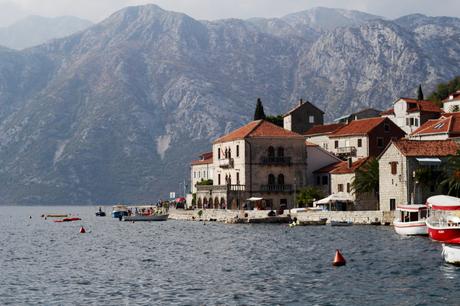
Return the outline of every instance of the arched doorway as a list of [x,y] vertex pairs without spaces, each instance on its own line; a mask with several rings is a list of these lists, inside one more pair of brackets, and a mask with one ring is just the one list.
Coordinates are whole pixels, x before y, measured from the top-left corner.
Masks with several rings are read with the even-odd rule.
[[203,200],[203,206],[206,210],[208,208],[208,204],[206,196]]
[[198,197],[197,206],[200,210],[201,209],[203,208],[202,204],[202,201],[201,196],[199,199]]
[[215,209],[219,209],[219,201],[218,197],[215,197],[214,202],[214,207]]
[[220,207],[221,209],[225,209],[226,207],[226,203],[224,198],[222,197],[220,201]]
[[231,209],[233,210],[237,210],[238,208],[238,204],[237,199],[232,199],[231,204]]

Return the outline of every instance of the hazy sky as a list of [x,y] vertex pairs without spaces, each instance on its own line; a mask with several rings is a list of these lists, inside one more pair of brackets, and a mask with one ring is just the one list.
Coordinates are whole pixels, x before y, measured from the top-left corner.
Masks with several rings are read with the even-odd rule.
[[153,1],[139,0],[0,0],[0,25],[6,25],[28,15],[54,16],[71,15],[89,19],[93,21],[100,21],[114,12],[126,6],[154,3],[168,10],[183,12],[197,19],[244,18],[255,17],[276,17],[318,6],[353,9],[393,18],[412,13],[421,13],[433,16],[460,16],[460,0],[157,0]]

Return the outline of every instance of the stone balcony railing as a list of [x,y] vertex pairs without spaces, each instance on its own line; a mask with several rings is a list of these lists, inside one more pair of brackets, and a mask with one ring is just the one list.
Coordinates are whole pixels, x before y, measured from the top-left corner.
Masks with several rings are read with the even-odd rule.
[[347,155],[354,156],[356,155],[356,147],[352,146],[349,146],[345,147],[340,147],[335,150],[337,150],[337,154]]
[[266,165],[290,165],[291,163],[291,157],[279,157],[269,156],[265,156],[261,158],[261,164]]
[[272,185],[261,185],[261,191],[264,192],[292,192],[293,190],[293,189],[292,185],[284,184],[282,185],[278,184],[274,184]]
[[237,191],[245,191],[245,185],[237,184],[231,184],[227,185],[197,185],[197,191],[201,191],[208,192],[212,191],[213,192],[218,192]]
[[232,158],[226,158],[222,159],[219,159],[218,162],[220,168],[233,168],[234,166],[234,159]]

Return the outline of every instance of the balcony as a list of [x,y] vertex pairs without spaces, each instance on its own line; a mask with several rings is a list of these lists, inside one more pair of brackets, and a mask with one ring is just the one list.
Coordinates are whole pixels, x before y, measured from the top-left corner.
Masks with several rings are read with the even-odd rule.
[[245,191],[245,185],[235,184],[231,185],[197,185],[197,191],[206,192],[210,192],[210,191],[214,192],[218,192],[237,191]]
[[272,157],[265,156],[261,158],[261,164],[266,165],[290,165],[291,163],[291,157],[276,157],[272,156]]
[[272,185],[261,185],[261,191],[264,192],[292,192],[293,190],[292,185],[288,185],[284,184],[282,185],[278,184],[274,184]]
[[232,158],[226,158],[222,159],[219,159],[218,162],[220,168],[229,169],[234,167],[234,159]]
[[357,152],[356,147],[350,146],[346,146],[348,147],[342,147],[336,148],[337,152],[338,155],[342,155],[351,156],[355,157]]

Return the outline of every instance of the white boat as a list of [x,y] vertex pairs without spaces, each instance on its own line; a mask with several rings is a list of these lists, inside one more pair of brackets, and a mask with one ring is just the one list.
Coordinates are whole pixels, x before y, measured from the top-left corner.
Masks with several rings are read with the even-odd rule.
[[159,215],[138,215],[124,216],[123,219],[125,221],[165,221],[167,220],[169,215],[167,214],[161,214]]
[[349,220],[347,221],[343,221],[331,220],[331,226],[352,226],[353,224],[353,222]]
[[128,214],[122,217],[124,221],[166,221],[169,216],[166,209],[154,206],[133,206],[128,208]]
[[396,232],[401,235],[427,235],[428,231],[426,223],[427,213],[427,205],[419,205],[413,204],[411,205],[401,205],[397,207],[396,218],[393,223]]
[[442,244],[443,248],[442,255],[446,263],[457,265],[460,265],[460,245]]

